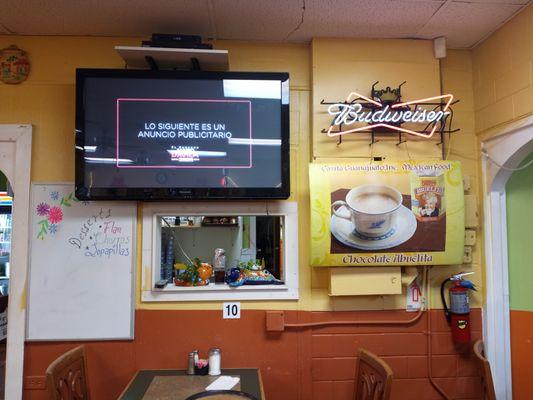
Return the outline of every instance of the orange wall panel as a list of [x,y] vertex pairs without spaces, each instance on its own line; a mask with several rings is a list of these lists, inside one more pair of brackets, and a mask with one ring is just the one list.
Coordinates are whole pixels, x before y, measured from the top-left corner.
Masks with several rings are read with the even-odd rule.
[[[438,399],[438,395],[429,382],[427,370],[427,315],[409,326],[333,326],[309,329],[292,329],[276,335],[265,331],[265,312],[258,310],[242,310],[241,320],[222,320],[221,311],[167,310],[137,310],[136,315],[135,339],[131,341],[87,342],[89,381],[92,397],[99,400],[115,400],[138,369],[185,369],[188,352],[198,348],[204,357],[208,349],[214,346],[222,348],[222,367],[235,368],[261,368],[267,399],[272,400],[302,400],[315,399],[352,400],[358,350],[363,347],[383,357],[395,372],[392,399]],[[471,354],[459,355],[454,350],[448,326],[441,310],[431,311],[433,335],[433,368],[435,378],[453,398],[479,398],[480,382],[476,361]],[[25,376],[43,375],[47,366],[58,356],[79,343],[27,342],[25,356]],[[315,321],[379,319],[412,317],[403,311],[349,312],[323,312],[287,311],[284,318],[289,323]],[[482,328],[480,310],[475,308],[472,313],[473,338],[480,337]],[[25,390],[24,399],[46,400],[46,390]]]
[[513,398],[517,400],[530,399],[533,392],[532,368],[533,362],[533,312],[529,311],[510,310],[511,336],[511,353]]

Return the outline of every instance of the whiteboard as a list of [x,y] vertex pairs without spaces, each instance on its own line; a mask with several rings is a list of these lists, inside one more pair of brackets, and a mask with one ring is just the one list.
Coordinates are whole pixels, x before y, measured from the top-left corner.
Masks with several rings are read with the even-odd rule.
[[133,339],[135,234],[136,224],[136,207],[135,203],[97,201],[93,202],[81,202],[75,198],[73,184],[32,184],[31,214],[30,261],[26,339],[34,340]]

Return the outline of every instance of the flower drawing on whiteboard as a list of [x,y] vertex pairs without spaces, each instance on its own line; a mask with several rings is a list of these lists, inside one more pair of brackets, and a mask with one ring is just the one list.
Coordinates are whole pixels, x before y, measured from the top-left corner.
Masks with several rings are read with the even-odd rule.
[[[74,196],[74,191],[65,196],[61,197],[58,191],[52,191],[50,194],[50,202],[43,201],[36,205],[35,213],[40,218],[37,223],[38,227],[37,238],[43,240],[49,234],[55,235],[60,228],[61,223],[64,219],[64,211],[63,207],[71,207],[75,203],[81,202]],[[82,204],[87,205],[88,203],[82,201]]]
[[63,206],[70,207],[72,206],[72,202],[76,202],[80,201],[76,199],[73,192],[72,191],[69,195],[65,196],[60,199],[60,204]]
[[56,224],[50,224],[49,228],[49,232],[50,234],[54,234],[57,233],[58,229],[58,225]]
[[52,224],[56,224],[62,221],[63,217],[63,212],[61,208],[57,206],[53,206],[55,207],[51,207],[48,213],[48,221]]
[[48,233],[55,234],[57,231],[59,226],[58,225],[63,219],[63,213],[62,209],[58,206],[50,206],[48,203],[42,202],[36,206],[36,215],[43,218],[37,222],[39,228],[37,238],[43,240]]
[[59,198],[59,192],[57,191],[52,191],[50,194],[51,198],[54,200],[58,200]]
[[37,205],[36,210],[38,216],[47,216],[49,212],[50,208],[50,205],[42,202]]

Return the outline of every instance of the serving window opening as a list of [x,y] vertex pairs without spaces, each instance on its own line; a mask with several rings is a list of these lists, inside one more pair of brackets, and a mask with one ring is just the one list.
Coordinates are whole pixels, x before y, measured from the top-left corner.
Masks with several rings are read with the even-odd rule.
[[155,283],[155,288],[169,289],[178,287],[196,289],[218,289],[257,286],[285,285],[285,271],[283,250],[284,246],[284,216],[252,215],[219,216],[207,215],[203,216],[169,215],[159,215],[156,222],[160,230],[159,242],[160,258],[159,278]]

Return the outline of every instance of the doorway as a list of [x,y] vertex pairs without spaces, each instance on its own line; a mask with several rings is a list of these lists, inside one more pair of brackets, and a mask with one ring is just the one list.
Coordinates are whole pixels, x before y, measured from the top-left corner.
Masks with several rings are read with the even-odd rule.
[[521,164],[518,171],[513,172],[506,185],[507,237],[508,241],[510,326],[511,357],[512,369],[512,381],[514,398],[523,399],[530,397],[533,387],[531,381],[531,361],[533,357],[533,347],[531,343],[533,339],[533,298],[530,293],[533,286],[533,270],[531,266],[531,258],[533,254],[530,237],[533,224],[533,215],[531,208],[533,201],[533,152]]
[[31,158],[32,130],[31,125],[0,125],[0,169],[11,183],[16,197],[13,202],[12,212],[13,220],[18,221],[11,233],[12,246],[10,250],[9,265],[9,301],[7,307],[9,318],[7,329],[5,389],[5,399],[22,399],[23,382],[24,343],[26,320],[26,304],[25,300],[28,260],[30,180]]
[[533,150],[533,117],[528,117],[486,135],[481,144],[483,181],[484,185],[484,220],[486,276],[486,303],[483,309],[485,348],[491,365],[495,389],[497,398],[511,400],[513,396],[511,352],[511,336],[509,278],[507,202],[506,186],[512,174]]

